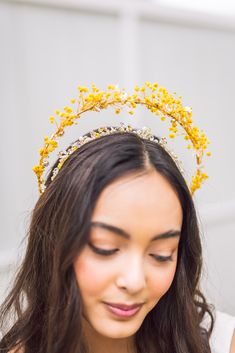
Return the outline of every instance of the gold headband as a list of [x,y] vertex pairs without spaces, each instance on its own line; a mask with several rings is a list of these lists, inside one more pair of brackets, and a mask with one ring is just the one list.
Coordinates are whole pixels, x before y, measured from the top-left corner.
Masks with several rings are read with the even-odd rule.
[[64,163],[69,157],[72,153],[86,143],[99,138],[103,136],[111,135],[117,133],[125,133],[130,132],[137,135],[142,138],[157,143],[163,147],[170,155],[183,175],[184,171],[181,162],[179,161],[178,156],[166,147],[167,142],[165,137],[160,139],[154,136],[150,128],[144,127],[141,129],[135,129],[129,125],[125,126],[125,123],[120,123],[120,127],[101,127],[95,130],[91,131],[87,134],[83,136],[79,137],[77,141],[68,147],[65,151],[61,151],[58,156],[59,157],[59,161],[57,165],[53,170],[51,180],[54,180],[59,171],[62,167]]
[[[115,113],[119,114],[125,105],[128,109],[128,113],[133,116],[135,108],[138,104],[144,106],[163,121],[169,118],[171,125],[169,128],[169,138],[173,139],[177,136],[181,135],[188,143],[187,148],[194,148],[196,163],[196,171],[192,178],[190,187],[192,196],[202,183],[209,176],[203,170],[202,159],[210,142],[204,133],[197,127],[193,125],[192,118],[192,109],[188,107],[183,107],[181,101],[181,97],[176,98],[169,94],[165,88],[161,87],[156,83],[145,82],[142,87],[135,86],[133,95],[128,95],[125,90],[113,85],[108,85],[107,91],[101,91],[92,83],[90,93],[88,87],[78,86],[79,95],[77,99],[73,98],[70,102],[78,108],[74,111],[70,106],[65,106],[63,111],[56,110],[55,114],[58,118],[54,116],[50,116],[50,122],[56,126],[56,130],[49,139],[48,135],[44,137],[44,146],[39,150],[40,156],[39,164],[32,168],[37,177],[39,191],[41,195],[45,190],[44,170],[49,164],[48,160],[49,154],[55,150],[58,146],[57,140],[64,134],[66,127],[77,123],[76,120],[80,118],[82,114],[88,111],[94,111],[98,112],[111,106],[115,108]],[[78,148],[85,143],[96,138],[119,131],[126,132],[133,132],[144,138],[155,140],[149,129],[144,128],[140,130],[133,129],[129,125],[125,128],[123,124],[120,128],[116,128],[112,131],[107,128],[101,128],[96,132],[91,133],[90,136],[85,136],[78,139],[78,143],[69,147],[66,152],[60,152],[58,165],[53,171],[52,181],[55,177],[69,156]],[[180,165],[177,156],[168,150],[167,150],[179,167]],[[159,141],[154,141],[160,143],[166,150],[166,138],[163,138]],[[206,156],[210,156],[211,152],[206,152]]]

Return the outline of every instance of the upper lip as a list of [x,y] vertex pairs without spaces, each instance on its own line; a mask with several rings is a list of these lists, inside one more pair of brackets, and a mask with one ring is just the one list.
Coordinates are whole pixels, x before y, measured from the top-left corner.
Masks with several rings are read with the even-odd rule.
[[138,307],[142,305],[143,305],[143,303],[139,303],[128,305],[129,304],[117,303],[111,303],[105,302],[105,304],[107,304],[113,307],[119,308],[123,310],[130,310]]

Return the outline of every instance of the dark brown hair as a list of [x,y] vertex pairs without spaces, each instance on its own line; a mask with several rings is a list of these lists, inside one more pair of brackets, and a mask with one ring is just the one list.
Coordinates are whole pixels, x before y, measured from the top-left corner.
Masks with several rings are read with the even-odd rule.
[[[82,311],[80,295],[73,268],[74,260],[88,240],[90,219],[97,200],[102,190],[116,179],[128,173],[147,173],[150,166],[164,176],[176,191],[183,211],[182,233],[179,244],[177,266],[175,276],[170,288],[146,317],[135,337],[137,353],[210,353],[209,340],[214,324],[212,312],[199,288],[202,265],[202,249],[196,213],[190,193],[185,181],[175,163],[166,151],[157,143],[142,139],[132,133],[117,133],[110,136],[105,136],[85,144],[70,156],[52,183],[49,174],[46,184],[46,191],[40,197],[33,211],[28,234],[28,243],[24,259],[16,277],[13,288],[1,306],[0,321],[3,332],[5,323],[9,321],[13,312],[16,316],[11,328],[7,329],[0,342],[0,352],[5,353],[14,347],[23,345],[25,353],[83,353],[87,352],[82,333]],[[206,312],[211,318],[211,325],[208,331],[200,326]]]

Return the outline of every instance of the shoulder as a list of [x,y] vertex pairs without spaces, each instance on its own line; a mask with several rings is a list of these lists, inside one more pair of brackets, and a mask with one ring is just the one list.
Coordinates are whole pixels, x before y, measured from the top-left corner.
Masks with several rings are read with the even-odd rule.
[[[216,310],[213,312],[214,320],[214,327],[212,333],[210,337],[210,345],[212,353],[235,353],[235,336],[234,332],[235,328],[235,317],[224,312]],[[208,328],[209,321],[210,321],[208,316],[203,323],[203,327]]]
[[235,330],[234,330],[231,343],[230,348],[230,352],[228,353],[235,353]]
[[234,332],[235,326],[235,317],[224,312],[218,311],[216,311],[215,325],[211,338],[211,344],[212,352],[225,353],[235,353],[235,348],[234,350],[235,344]]

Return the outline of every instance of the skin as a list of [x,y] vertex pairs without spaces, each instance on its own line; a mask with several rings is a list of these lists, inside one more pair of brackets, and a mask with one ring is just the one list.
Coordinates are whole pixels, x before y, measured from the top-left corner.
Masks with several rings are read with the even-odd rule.
[[[93,222],[100,222],[117,227],[129,234],[129,239],[125,238],[112,231],[96,226],[91,226],[89,237],[89,242],[97,248],[106,250],[117,249],[114,254],[107,256],[98,254],[87,244],[74,262],[74,268],[83,304],[83,325],[85,338],[92,353],[99,353],[105,350],[111,353],[124,352],[135,352],[133,341],[134,336],[142,324],[145,317],[154,307],[171,286],[176,271],[179,236],[151,241],[153,237],[169,230],[175,230],[180,232],[182,225],[182,209],[177,195],[167,180],[153,169],[144,174],[130,174],[120,178],[109,185],[104,189],[97,201],[91,220]],[[117,317],[111,313],[103,302],[128,304],[143,303],[142,307],[136,315],[130,318],[123,318]],[[159,262],[152,255],[171,256],[171,260]]]
[[231,343],[230,348],[230,353],[235,353],[235,329],[233,334]]

